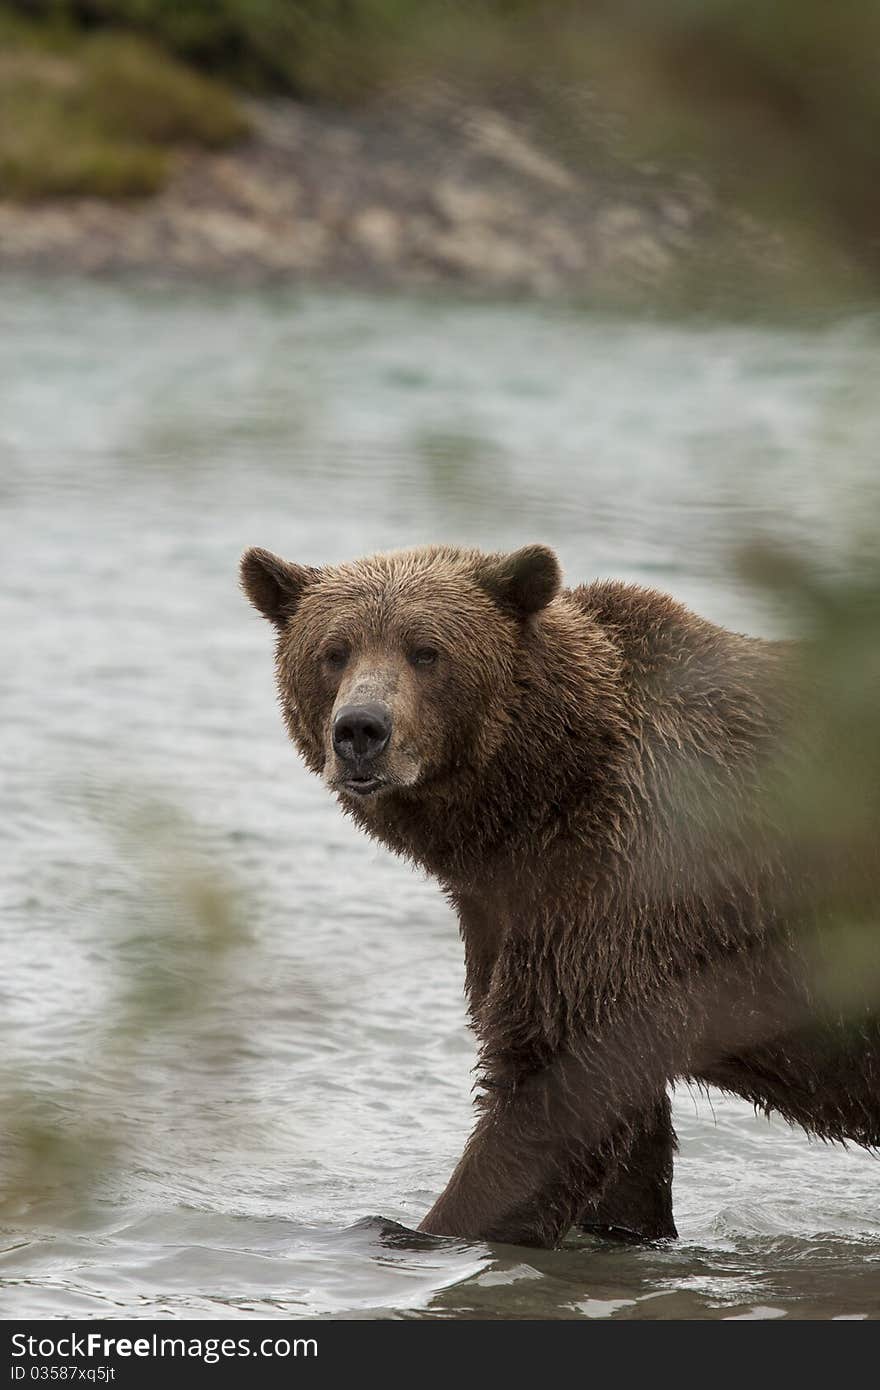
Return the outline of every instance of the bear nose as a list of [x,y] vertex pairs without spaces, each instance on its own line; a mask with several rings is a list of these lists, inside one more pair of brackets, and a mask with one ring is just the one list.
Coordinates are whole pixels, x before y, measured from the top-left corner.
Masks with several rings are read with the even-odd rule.
[[347,762],[374,760],[385,748],[390,740],[392,729],[391,713],[387,706],[377,701],[360,705],[346,705],[339,710],[333,723],[333,743],[336,753]]

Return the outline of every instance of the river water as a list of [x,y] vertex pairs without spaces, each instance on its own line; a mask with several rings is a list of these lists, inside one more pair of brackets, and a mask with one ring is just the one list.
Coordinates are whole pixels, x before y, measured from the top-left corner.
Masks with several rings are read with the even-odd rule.
[[557,547],[571,583],[609,574],[667,588],[708,616],[742,630],[779,632],[785,617],[737,576],[736,547],[758,533],[833,556],[835,528],[861,513],[877,434],[880,331],[869,318],[801,330],[623,321],[559,310],[282,291],[239,292],[10,280],[0,283],[0,498],[2,953],[0,1292],[3,1316],[735,1318],[876,1317],[880,1311],[880,1167],[871,1155],[820,1145],[726,1097],[678,1092],[675,1201],[681,1240],[674,1248],[624,1249],[581,1238],[552,1253],[431,1239],[410,1233],[449,1175],[469,1129],[474,1048],[464,1020],[461,950],[454,920],[435,887],[358,834],[295,759],[273,701],[270,632],[237,593],[236,560],[250,543],[314,564],[436,539],[500,548],[540,539]]

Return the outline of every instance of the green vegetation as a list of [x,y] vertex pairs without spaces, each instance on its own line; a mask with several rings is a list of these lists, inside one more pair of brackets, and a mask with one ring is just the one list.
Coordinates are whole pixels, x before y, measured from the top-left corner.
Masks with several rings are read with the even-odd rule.
[[742,555],[741,573],[774,597],[803,641],[800,651],[801,703],[795,736],[798,755],[782,776],[768,779],[766,808],[772,822],[785,826],[805,866],[821,867],[822,893],[812,903],[812,919],[804,923],[807,945],[813,956],[815,1003],[857,1023],[880,1005],[880,948],[876,905],[880,902],[880,870],[876,848],[880,831],[880,714],[877,697],[880,681],[880,576],[876,544],[876,492],[863,486],[858,496],[865,518],[857,534],[833,552],[833,566],[776,545],[756,544]]
[[220,147],[242,137],[248,125],[231,92],[214,80],[200,75],[138,36],[102,32],[82,37],[63,30],[40,31],[5,19],[0,11],[0,192],[23,198],[71,195],[113,197],[145,195],[156,191],[167,177],[171,153],[176,146],[194,145]]
[[[340,81],[346,89],[358,87],[358,67],[371,70],[379,49],[421,28],[421,14],[451,8],[431,0],[415,5],[409,0],[5,0],[5,9],[16,10],[50,25],[91,30],[107,27],[139,33],[190,64],[255,89],[335,94]],[[369,62],[357,62],[363,44],[369,47]]]

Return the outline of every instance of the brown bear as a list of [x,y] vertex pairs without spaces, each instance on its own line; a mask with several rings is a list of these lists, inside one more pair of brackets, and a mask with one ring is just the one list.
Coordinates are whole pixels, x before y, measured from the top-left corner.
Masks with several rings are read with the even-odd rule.
[[365,831],[434,875],[458,913],[465,950],[469,1009],[480,1045],[481,1113],[462,1160],[419,1229],[436,1234],[551,1246],[577,1225],[624,1239],[674,1238],[671,1192],[674,1140],[667,1086],[678,1078],[719,1086],[826,1139],[880,1144],[880,1028],[875,1010],[841,1018],[816,999],[804,924],[816,918],[815,870],[770,812],[763,790],[798,719],[791,645],[728,633],[663,594],[611,581],[564,590],[554,552],[535,544],[506,555],[440,546],[383,554],[340,566],[310,569],[254,548],[242,557],[242,587],[277,630],[277,679],[286,726],[301,755]]

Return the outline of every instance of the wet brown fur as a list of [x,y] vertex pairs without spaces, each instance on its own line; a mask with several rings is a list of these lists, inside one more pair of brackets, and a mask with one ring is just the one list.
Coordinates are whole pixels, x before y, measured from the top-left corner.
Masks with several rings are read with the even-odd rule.
[[[282,708],[291,736],[309,767],[339,792],[342,806],[369,833],[435,876],[458,912],[465,947],[470,1014],[479,1039],[483,1089],[478,1124],[447,1187],[421,1225],[427,1232],[552,1246],[575,1224],[644,1240],[675,1236],[671,1199],[673,1134],[666,1086],[677,1077],[717,1085],[826,1139],[880,1144],[880,1030],[873,1012],[841,1020],[816,1004],[805,962],[804,931],[817,915],[810,871],[768,811],[763,789],[796,714],[790,647],[724,631],[661,593],[612,582],[561,590],[555,557],[541,546],[506,556],[435,546],[318,570],[289,565],[259,550],[243,560],[243,587],[278,630],[277,671]],[[331,713],[361,688],[380,692],[394,712],[394,734],[385,760],[391,788],[362,803],[338,787],[329,732]],[[440,653],[430,670],[412,666],[412,651],[427,643]],[[345,651],[343,667],[329,668],[326,652]]]

